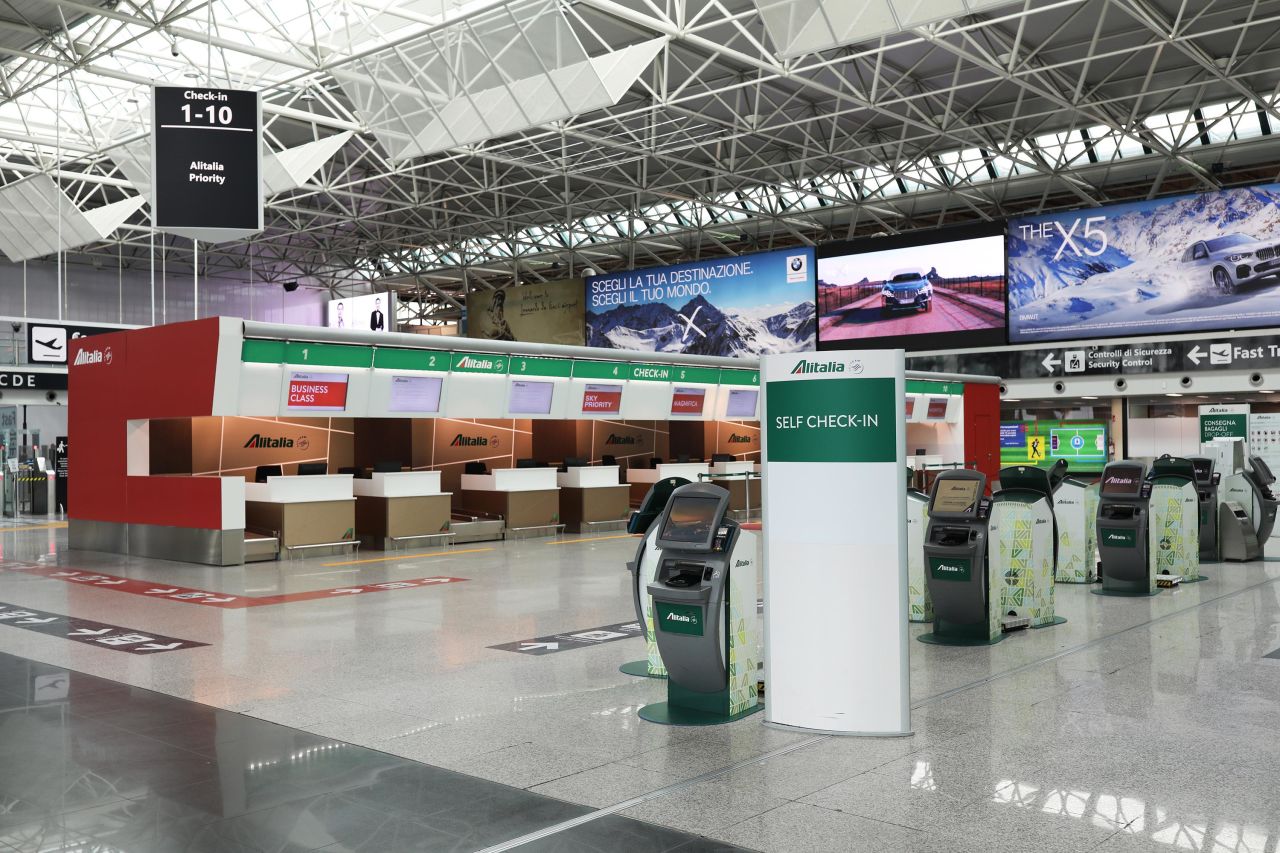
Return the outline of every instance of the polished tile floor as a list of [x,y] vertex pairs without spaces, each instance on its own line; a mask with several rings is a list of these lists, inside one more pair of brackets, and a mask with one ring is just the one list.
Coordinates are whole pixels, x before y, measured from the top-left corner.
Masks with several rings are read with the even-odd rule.
[[[1206,566],[1210,580],[1149,599],[1102,599],[1083,587],[1059,586],[1058,605],[1067,625],[1014,635],[993,648],[945,648],[912,643],[913,738],[874,740],[815,737],[763,727],[760,716],[710,729],[671,729],[641,722],[635,709],[665,696],[662,683],[620,675],[617,665],[643,655],[641,640],[629,639],[537,656],[492,649],[493,645],[622,622],[632,616],[624,564],[636,543],[624,537],[481,543],[405,556],[312,559],[223,570],[65,550],[65,530],[0,528],[0,601],[210,644],[192,649],[137,656],[0,624],[0,844],[20,850],[632,850],[1075,851],[1273,851],[1280,842],[1280,734],[1280,659],[1266,656],[1280,647],[1280,562]],[[241,609],[222,609],[68,581],[40,567],[138,579],[158,585],[258,597],[449,575],[468,581]],[[66,697],[50,686],[66,672]]]

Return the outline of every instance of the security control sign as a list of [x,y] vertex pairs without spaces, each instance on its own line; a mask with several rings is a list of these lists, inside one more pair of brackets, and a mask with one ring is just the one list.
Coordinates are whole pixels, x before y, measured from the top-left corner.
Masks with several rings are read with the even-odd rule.
[[152,158],[153,180],[153,215],[157,229],[195,239],[220,242],[251,235],[263,229],[263,192],[261,176],[261,105],[258,91],[156,85],[153,100]]

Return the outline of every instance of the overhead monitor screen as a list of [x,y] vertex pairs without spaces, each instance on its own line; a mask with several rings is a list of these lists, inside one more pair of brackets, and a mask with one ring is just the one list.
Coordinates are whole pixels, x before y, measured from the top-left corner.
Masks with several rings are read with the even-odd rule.
[[443,377],[429,377],[394,375],[391,379],[391,387],[389,411],[396,412],[435,413],[439,412]]
[[295,372],[290,375],[287,402],[287,408],[291,410],[324,411],[345,411],[349,375],[340,373],[309,373]]
[[367,295],[332,300],[328,303],[327,322],[328,327],[381,332],[396,332],[394,312],[396,307],[388,294],[375,293]]
[[671,415],[688,415],[697,416],[703,413],[706,392],[706,388],[688,387],[678,387],[674,387],[671,409]]
[[730,389],[726,411],[726,418],[754,418],[756,414],[759,392],[755,390],[741,389]]
[[912,397],[907,397],[905,400],[905,417],[909,420],[913,415],[916,398]]
[[508,410],[510,414],[549,414],[551,410],[555,383],[548,381],[530,381],[513,379],[510,384]]
[[712,536],[720,500],[712,497],[678,497],[673,500],[668,509],[667,518],[659,538],[671,542],[698,543],[709,542]]
[[1139,494],[1142,484],[1143,468],[1136,466],[1113,466],[1105,472],[1100,489],[1100,494],[1112,496],[1133,496]]
[[1073,473],[1100,472],[1108,461],[1108,426],[1103,422],[1047,419],[1032,421],[1015,421],[1003,422],[1000,427],[1000,457],[1001,467],[1028,465],[1047,468],[1060,460],[1066,460]]
[[940,478],[937,482],[931,509],[932,512],[955,514],[972,514],[979,495],[981,481],[973,479],[958,479]]
[[620,412],[620,408],[623,389],[623,385],[607,384],[588,384],[585,389],[583,397],[582,408],[582,414],[615,414]]
[[1005,273],[1005,237],[999,223],[936,232],[867,239],[817,248],[818,350],[901,347],[910,351],[1005,345],[1006,341]]
[[944,397],[935,398],[928,399],[927,420],[946,420],[949,398]]

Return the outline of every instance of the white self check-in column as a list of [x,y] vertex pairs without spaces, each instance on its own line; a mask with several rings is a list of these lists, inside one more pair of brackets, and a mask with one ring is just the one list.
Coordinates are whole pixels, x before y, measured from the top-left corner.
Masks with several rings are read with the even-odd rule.
[[881,735],[906,734],[910,729],[905,493],[904,353],[897,350],[766,356],[762,364],[763,412],[766,676],[769,694],[765,721],[774,725],[842,734]]

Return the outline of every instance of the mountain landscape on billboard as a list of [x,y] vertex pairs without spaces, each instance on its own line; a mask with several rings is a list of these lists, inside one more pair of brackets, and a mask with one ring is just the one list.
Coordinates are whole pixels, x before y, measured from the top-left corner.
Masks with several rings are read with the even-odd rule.
[[[1280,186],[1271,185],[1133,204],[1106,216],[1097,215],[1090,238],[1071,226],[1107,209],[1034,220],[1053,229],[1047,236],[1026,231],[1031,220],[1011,221],[1008,240],[1008,292],[1011,339],[1026,341],[1274,325],[1280,314],[1280,264],[1274,263],[1280,251]],[[1196,244],[1204,244],[1204,258],[1190,256]]]
[[588,346],[650,352],[674,352],[728,356],[752,356],[813,350],[816,330],[815,304],[811,302],[802,302],[789,309],[763,317],[753,317],[744,312],[719,309],[703,296],[697,296],[678,310],[664,303],[620,306],[601,313],[587,312]]

